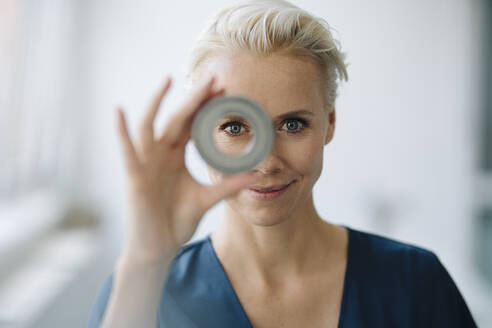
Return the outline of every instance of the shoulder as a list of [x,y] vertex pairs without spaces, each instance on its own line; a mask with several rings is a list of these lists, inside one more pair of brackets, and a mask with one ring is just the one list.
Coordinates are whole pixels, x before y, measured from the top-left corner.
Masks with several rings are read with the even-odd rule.
[[[184,245],[180,248],[172,263],[167,277],[166,288],[170,290],[175,290],[181,288],[188,283],[191,289],[193,288],[190,282],[195,281],[198,274],[197,269],[204,267],[197,264],[204,261],[204,253],[202,251],[207,240],[205,237],[194,241]],[[106,309],[112,289],[113,283],[114,272],[111,272],[102,283],[96,296],[93,301],[90,312],[88,322],[88,327],[99,327]],[[177,308],[172,304],[165,304],[171,311],[178,312]],[[167,316],[168,321],[177,316],[177,313]],[[167,303],[171,303],[168,297],[162,299]],[[196,272],[191,274],[192,269]]]
[[174,260],[183,258],[184,259],[188,259],[191,257],[196,256],[205,245],[207,242],[208,237],[204,237],[191,241],[183,245],[179,250]]
[[391,303],[397,299],[401,302],[411,302],[416,299],[425,298],[425,294],[429,292],[434,280],[441,274],[440,270],[441,264],[436,254],[427,248],[370,232],[351,229],[349,243],[349,253],[348,268],[352,284],[367,295],[377,293],[384,297]]
[[215,285],[220,276],[220,270],[216,264],[217,260],[214,258],[215,254],[209,241],[208,236],[190,242],[182,246],[173,260],[169,269],[165,285],[165,291],[177,297],[183,297],[188,293],[193,294],[199,287]]
[[188,243],[184,245],[180,248],[171,265],[170,270],[169,276],[175,279],[180,279],[177,277],[186,277],[190,275],[191,271],[195,271],[200,269],[203,267],[201,265],[209,261],[210,253],[207,247],[209,247],[207,237],[204,237]]
[[373,270],[378,274],[386,275],[392,272],[397,272],[406,276],[418,274],[418,272],[426,271],[430,269],[436,270],[440,264],[438,257],[433,251],[427,248],[410,243],[404,242],[396,239],[365,231],[352,229],[350,227],[350,238],[349,251],[352,252],[351,256],[357,259],[354,266],[367,272]]
[[385,311],[390,311],[396,318],[404,313],[418,326],[432,324],[431,326],[448,327],[476,327],[467,305],[454,281],[436,253],[427,248],[365,231],[350,229],[350,237],[349,252],[351,252],[349,261],[351,278],[349,290],[366,304],[371,304],[371,295],[379,295],[379,305],[370,306],[384,306]]

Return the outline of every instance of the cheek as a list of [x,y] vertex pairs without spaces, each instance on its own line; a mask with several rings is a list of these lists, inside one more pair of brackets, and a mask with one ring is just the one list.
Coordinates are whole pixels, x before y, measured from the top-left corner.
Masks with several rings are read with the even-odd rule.
[[304,176],[319,175],[319,171],[321,170],[323,157],[323,144],[319,140],[321,138],[314,136],[311,138],[307,138],[300,143],[296,143],[295,147],[291,147],[289,153],[289,157],[291,160],[291,165],[294,166],[294,169]]

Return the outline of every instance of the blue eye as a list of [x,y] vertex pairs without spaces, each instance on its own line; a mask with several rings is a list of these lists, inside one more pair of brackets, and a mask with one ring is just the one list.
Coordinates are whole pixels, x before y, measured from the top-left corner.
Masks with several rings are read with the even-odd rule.
[[220,126],[220,130],[226,130],[226,133],[234,137],[240,135],[241,128],[244,127],[243,124],[237,121],[232,121],[223,124]]
[[303,119],[297,118],[293,118],[295,119],[288,119],[284,121],[286,126],[287,126],[287,132],[293,134],[298,133],[305,129],[308,125],[307,121]]
[[[290,134],[294,134],[302,132],[305,128],[309,127],[309,123],[305,120],[301,118],[291,118],[283,121],[283,126],[287,125],[286,131]],[[244,124],[238,121],[230,121],[221,125],[219,128],[223,132],[225,129],[226,134],[232,137],[238,137],[242,135],[241,128],[244,128],[247,132],[248,130]]]

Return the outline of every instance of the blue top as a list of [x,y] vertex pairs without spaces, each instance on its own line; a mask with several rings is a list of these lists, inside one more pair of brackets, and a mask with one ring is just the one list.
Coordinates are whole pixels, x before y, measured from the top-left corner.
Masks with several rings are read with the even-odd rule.
[[[357,230],[344,226],[349,231],[348,255],[338,327],[389,327],[393,328],[414,327],[441,327],[452,328],[477,327],[467,305],[453,280],[439,259],[432,251],[367,232]],[[185,328],[253,328],[213,248],[209,234],[204,238],[183,246],[173,261],[167,276],[159,309],[157,327],[172,328],[176,327]],[[99,327],[111,292],[112,273],[104,282],[94,301],[88,323],[89,328]]]

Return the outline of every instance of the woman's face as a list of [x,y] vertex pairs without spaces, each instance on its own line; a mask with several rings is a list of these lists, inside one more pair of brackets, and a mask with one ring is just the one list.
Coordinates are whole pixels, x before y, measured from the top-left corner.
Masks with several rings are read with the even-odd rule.
[[[207,74],[216,74],[217,87],[225,87],[225,94],[246,96],[256,101],[267,111],[275,127],[275,143],[269,156],[252,170],[261,179],[257,185],[265,186],[291,184],[282,195],[274,199],[268,200],[256,199],[247,188],[225,200],[229,210],[233,209],[233,214],[228,211],[228,215],[237,215],[252,224],[266,226],[277,224],[296,214],[301,214],[312,205],[311,191],[321,173],[323,162],[323,147],[332,139],[335,120],[334,112],[329,116],[323,107],[324,103],[319,80],[318,69],[312,60],[277,54],[261,57],[243,53],[239,55],[216,55],[202,64],[203,72]],[[240,143],[241,138],[251,140],[246,122],[227,126],[224,130],[215,131],[219,140]],[[209,176],[213,183],[221,181],[224,175],[208,166]],[[299,110],[309,111],[307,113],[287,114]]]

